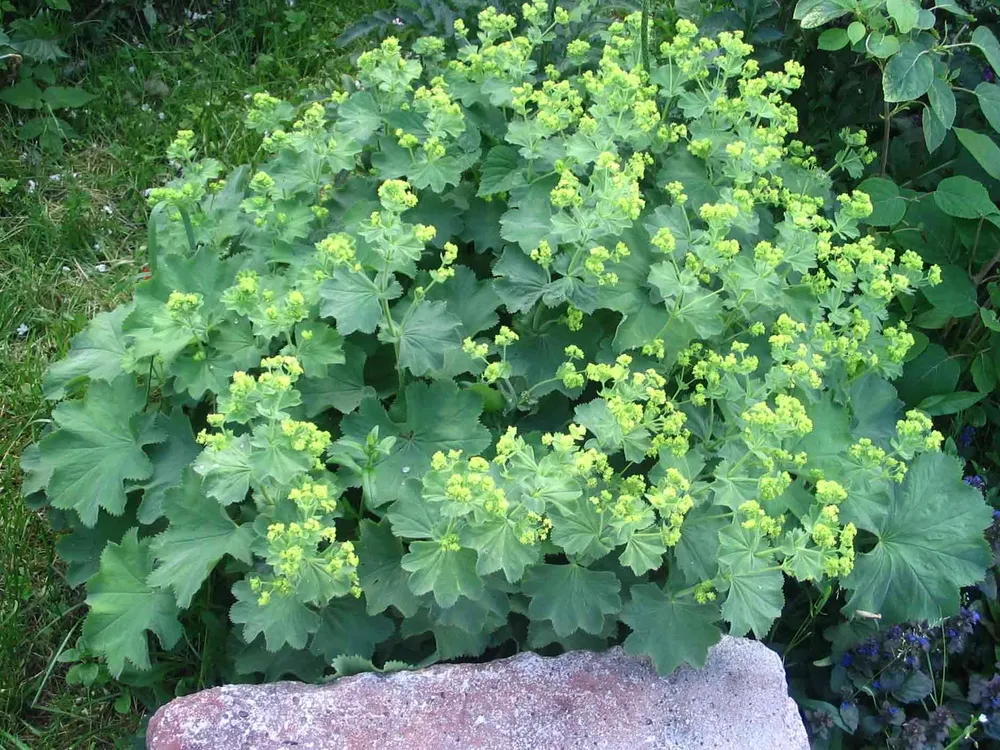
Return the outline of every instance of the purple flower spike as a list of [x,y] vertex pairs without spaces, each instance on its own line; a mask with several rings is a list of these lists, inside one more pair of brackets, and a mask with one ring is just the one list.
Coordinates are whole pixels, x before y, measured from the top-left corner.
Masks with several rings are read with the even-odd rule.
[[964,481],[971,486],[981,491],[984,491],[986,487],[985,479],[979,475],[972,475],[964,477]]
[[966,425],[961,430],[956,441],[959,447],[966,450],[972,443],[975,437],[976,429],[970,425]]
[[994,69],[990,66],[987,66],[983,72],[983,78],[986,82],[993,83],[996,77]]

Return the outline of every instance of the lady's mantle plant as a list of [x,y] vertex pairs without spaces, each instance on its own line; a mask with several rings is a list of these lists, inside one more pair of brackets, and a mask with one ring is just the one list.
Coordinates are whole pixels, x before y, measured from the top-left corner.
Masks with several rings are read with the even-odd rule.
[[[243,672],[318,674],[340,655],[415,660],[479,655],[491,647],[605,646],[617,639],[667,672],[684,662],[699,665],[723,631],[764,636],[782,611],[785,579],[844,594],[844,607],[892,620],[937,618],[957,611],[959,587],[979,581],[991,555],[982,535],[992,517],[980,494],[962,482],[959,462],[938,452],[941,436],[921,412],[901,413],[892,384],[914,339],[892,313],[894,300],[938,279],[939,271],[860,234],[857,223],[873,210],[866,194],[831,195],[829,177],[794,135],[797,113],[783,99],[800,82],[800,65],[762,73],[738,33],[703,39],[682,20],[672,41],[653,51],[642,45],[638,15],[614,24],[605,39],[572,40],[567,59],[540,67],[541,51],[576,14],[540,1],[524,6],[522,21],[487,8],[474,39],[458,24],[455,39],[421,38],[409,53],[391,38],[358,59],[358,88],[299,108],[258,94],[247,123],[263,134],[261,164],[223,175],[219,162],[195,159],[191,133],[180,133],[170,152],[183,176],[152,194],[151,275],[128,306],[97,316],[44,383],[54,401],[53,428],[25,456],[26,490],[72,532],[59,543],[73,582],[86,584],[89,609],[81,645],[115,673],[151,667],[148,630],[165,651],[202,653],[215,638]],[[226,609],[236,632],[216,637]]]

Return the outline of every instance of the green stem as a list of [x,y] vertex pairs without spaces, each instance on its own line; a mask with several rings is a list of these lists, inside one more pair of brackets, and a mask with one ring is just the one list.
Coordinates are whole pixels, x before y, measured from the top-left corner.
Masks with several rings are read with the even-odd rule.
[[886,174],[889,151],[890,137],[890,123],[891,121],[890,106],[887,100],[884,104],[884,109],[883,116],[884,122],[881,159],[880,173],[883,177]]
[[186,235],[190,250],[193,255],[196,251],[196,244],[193,226],[190,216],[186,209],[180,208],[180,212],[184,226]]

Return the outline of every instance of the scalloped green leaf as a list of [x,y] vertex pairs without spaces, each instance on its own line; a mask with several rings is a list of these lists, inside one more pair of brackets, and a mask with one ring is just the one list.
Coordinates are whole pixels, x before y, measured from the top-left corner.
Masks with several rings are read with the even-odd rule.
[[646,583],[633,586],[630,590],[630,598],[621,614],[621,619],[632,631],[624,643],[625,652],[637,656],[649,656],[660,675],[667,676],[684,663],[698,669],[705,665],[710,648],[721,640],[721,632],[716,625],[719,615],[718,606],[696,603],[689,597],[679,597],[672,586],[665,590],[658,585]]
[[993,557],[982,533],[992,522],[992,514],[981,493],[962,481],[962,466],[956,458],[940,453],[923,453],[913,461],[902,485],[893,486],[886,504],[869,506],[866,513],[854,516],[846,505],[843,521],[853,521],[876,537],[875,546],[869,551],[858,554],[854,570],[841,584],[851,592],[846,607],[847,611],[863,610],[879,614],[888,622],[915,620],[937,621],[958,611],[960,589],[981,581]]
[[129,663],[141,670],[148,670],[150,665],[147,631],[155,633],[162,647],[169,649],[178,641],[183,632],[174,595],[168,590],[156,588],[147,584],[147,578],[152,569],[151,540],[139,541],[137,528],[124,535],[120,544],[110,543],[102,552],[99,570],[87,583],[87,604],[90,609],[82,631],[89,649],[104,656],[110,673],[117,678]]
[[613,572],[593,570],[572,563],[565,565],[543,564],[530,569],[522,582],[522,591],[531,598],[528,610],[529,618],[550,620],[558,636],[567,636],[578,630],[594,634],[600,633],[603,629],[605,616],[620,613],[622,605],[620,595],[621,583]]
[[189,607],[192,599],[218,563],[227,555],[249,565],[252,561],[251,546],[255,537],[251,525],[237,525],[227,514],[220,504],[205,495],[201,478],[190,469],[185,475],[183,485],[167,491],[163,508],[169,521],[169,527],[152,539],[151,550],[156,560],[156,567],[146,581],[155,588],[171,588],[175,592],[178,606],[184,609]]
[[45,490],[53,507],[76,510],[85,525],[91,528],[97,521],[99,508],[117,516],[123,513],[127,500],[126,481],[144,481],[153,474],[153,465],[142,447],[164,440],[167,433],[156,425],[155,415],[142,413],[146,395],[131,376],[122,376],[111,383],[95,381],[82,400],[63,402],[53,411],[53,420],[57,428],[39,442],[41,457],[53,470]]

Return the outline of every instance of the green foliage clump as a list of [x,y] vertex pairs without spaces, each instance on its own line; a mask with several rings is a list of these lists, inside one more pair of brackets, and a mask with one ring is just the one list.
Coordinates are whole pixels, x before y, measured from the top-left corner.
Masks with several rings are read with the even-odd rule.
[[699,666],[721,633],[766,635],[783,610],[785,586],[801,585],[889,621],[957,612],[960,587],[980,581],[991,555],[982,535],[992,516],[923,412],[903,410],[892,385],[914,340],[893,306],[941,279],[915,252],[899,253],[858,229],[874,208],[868,194],[833,191],[829,176],[796,140],[797,115],[785,99],[801,82],[801,65],[763,73],[739,33],[704,38],[685,20],[657,51],[644,42],[639,14],[611,24],[605,39],[569,40],[565,60],[538,62],[575,13],[540,1],[524,6],[522,19],[485,9],[474,36],[459,22],[452,38],[419,38],[408,52],[392,37],[358,59],[357,87],[296,108],[265,94],[256,95],[247,125],[262,134],[263,162],[226,173],[217,160],[196,158],[191,133],[181,132],[169,151],[182,176],[151,193],[151,275],[129,304],[94,320],[44,382],[56,405],[52,430],[25,455],[26,490],[71,532],[59,545],[75,582],[86,582],[90,610],[79,647],[128,680],[176,679],[171,653],[198,652],[204,680],[354,671],[359,657],[393,666],[528,648],[601,648],[619,640],[667,673],[683,662]]

